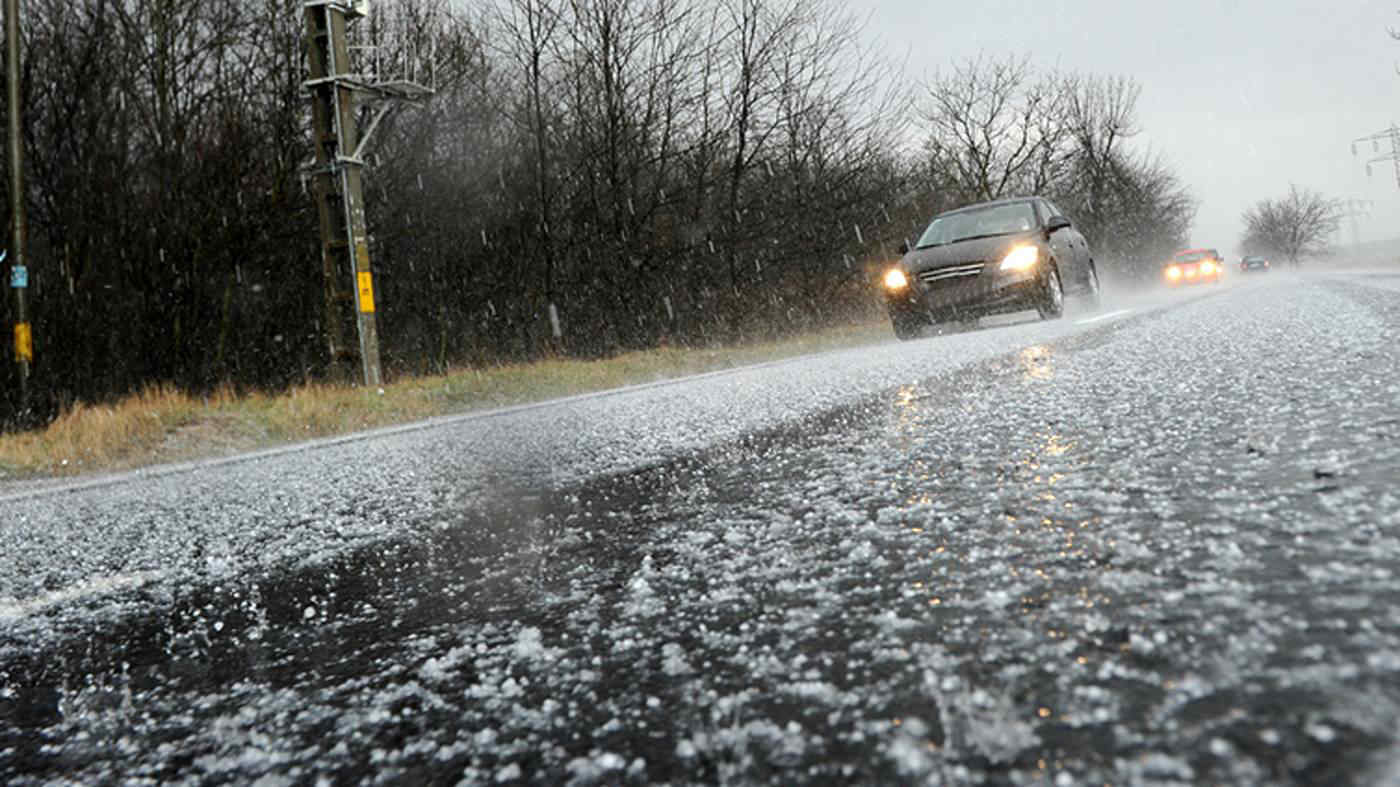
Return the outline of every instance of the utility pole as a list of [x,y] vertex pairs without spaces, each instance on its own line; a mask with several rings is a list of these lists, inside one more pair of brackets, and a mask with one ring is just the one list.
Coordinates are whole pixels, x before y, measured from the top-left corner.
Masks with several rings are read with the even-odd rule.
[[[311,94],[315,160],[307,172],[312,177],[321,230],[321,256],[324,280],[324,329],[332,364],[339,366],[355,356],[345,339],[348,311],[353,310],[359,338],[358,352],[365,386],[377,386],[382,382],[372,273],[362,183],[364,149],[376,127],[395,102],[383,102],[363,136],[357,126],[355,92],[369,93],[372,99],[416,99],[432,94],[429,88],[403,81],[375,85],[352,73],[347,35],[348,24],[368,14],[368,0],[306,0],[304,7],[309,77],[303,85]],[[347,262],[351,276],[349,288],[343,287],[344,277],[336,269]]]
[[5,0],[5,13],[7,64],[7,95],[12,236],[10,248],[6,254],[11,254],[10,282],[15,298],[14,351],[19,370],[21,410],[28,408],[28,381],[33,355],[32,335],[27,309],[28,270],[26,266],[27,227],[25,209],[23,178],[23,152],[21,131],[19,33],[19,0]]

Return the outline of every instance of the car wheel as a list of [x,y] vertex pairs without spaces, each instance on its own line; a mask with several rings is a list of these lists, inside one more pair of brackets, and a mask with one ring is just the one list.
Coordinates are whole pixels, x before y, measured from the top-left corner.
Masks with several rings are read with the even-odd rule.
[[1036,307],[1042,319],[1057,319],[1063,315],[1064,305],[1064,293],[1061,279],[1056,267],[1051,267],[1046,275],[1040,300]]
[[1100,308],[1101,302],[1101,285],[1094,262],[1090,260],[1088,268],[1088,280],[1087,289],[1083,301],[1089,308],[1094,309]]
[[928,326],[927,321],[908,315],[891,314],[891,318],[894,334],[900,340],[904,341],[919,338]]

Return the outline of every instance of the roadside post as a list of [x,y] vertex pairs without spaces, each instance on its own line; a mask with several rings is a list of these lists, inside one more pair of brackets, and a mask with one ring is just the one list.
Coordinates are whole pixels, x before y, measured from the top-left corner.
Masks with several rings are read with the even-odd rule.
[[19,0],[5,0],[5,19],[7,84],[8,146],[11,205],[11,248],[14,253],[10,266],[10,285],[14,294],[15,312],[13,334],[13,347],[19,373],[21,410],[28,407],[28,380],[33,359],[33,339],[29,320],[26,294],[29,282],[29,273],[26,263],[27,227],[24,200],[22,135],[21,130],[19,34]]
[[[28,287],[28,272],[26,266],[16,263],[10,267],[10,286],[15,292],[17,307],[17,316],[14,328],[14,349],[16,360],[21,364],[21,386],[24,387],[29,364],[33,361],[32,333],[25,311],[26,304],[24,294]],[[0,251],[0,262],[8,256],[8,250]]]

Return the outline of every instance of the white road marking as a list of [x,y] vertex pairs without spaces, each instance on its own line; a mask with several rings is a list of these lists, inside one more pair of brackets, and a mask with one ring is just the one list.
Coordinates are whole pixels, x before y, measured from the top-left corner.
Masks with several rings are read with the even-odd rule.
[[1134,310],[1129,308],[1127,309],[1121,309],[1106,313],[1083,319],[1077,321],[1076,324],[1083,325],[1092,323],[1130,313]]

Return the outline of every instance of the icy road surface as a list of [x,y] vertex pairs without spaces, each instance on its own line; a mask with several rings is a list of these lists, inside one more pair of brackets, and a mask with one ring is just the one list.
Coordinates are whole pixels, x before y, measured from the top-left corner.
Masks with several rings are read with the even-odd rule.
[[838,353],[219,462],[161,470],[0,496],[0,783],[580,783],[1399,784],[1400,772],[1400,276],[1270,276],[1104,306],[1101,311]]

